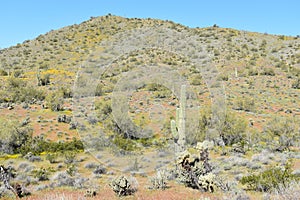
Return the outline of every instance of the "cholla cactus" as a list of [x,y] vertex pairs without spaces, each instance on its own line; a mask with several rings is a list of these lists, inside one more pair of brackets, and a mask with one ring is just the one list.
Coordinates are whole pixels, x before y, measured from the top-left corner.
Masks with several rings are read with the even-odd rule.
[[185,143],[186,139],[185,130],[186,112],[186,85],[182,85],[181,88],[180,106],[176,110],[176,120],[171,120],[171,129],[174,139],[175,139],[179,149],[178,150],[179,152],[184,151],[185,147]]
[[214,182],[215,178],[215,176],[213,173],[209,173],[199,177],[198,180],[198,185],[202,188],[200,189],[206,192],[211,192],[211,193],[215,191],[216,186]]
[[133,194],[136,190],[137,189],[133,188],[128,180],[125,176],[122,176],[115,178],[110,185],[114,192],[119,196],[125,196]]
[[178,175],[178,180],[184,184],[185,184],[185,186],[200,190],[206,192],[206,191],[213,192],[214,192],[216,187],[214,183],[215,177],[215,175],[211,173],[212,169],[208,161],[208,149],[206,148],[201,148],[204,146],[199,144],[196,149],[200,151],[198,155],[196,155],[192,154],[187,151],[182,152],[178,155],[177,159]]

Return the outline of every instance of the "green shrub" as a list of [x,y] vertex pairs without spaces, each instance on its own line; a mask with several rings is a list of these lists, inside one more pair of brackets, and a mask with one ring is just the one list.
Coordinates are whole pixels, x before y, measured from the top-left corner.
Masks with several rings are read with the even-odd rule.
[[228,81],[229,79],[228,75],[226,74],[220,74],[217,79],[220,81]]
[[20,77],[22,77],[20,76],[24,73],[23,72],[22,70],[17,70],[13,71],[13,77],[17,78]]
[[7,76],[8,74],[5,70],[1,69],[0,70],[0,76]]
[[76,160],[76,152],[74,151],[66,151],[65,153],[64,151],[64,156],[65,160],[63,161],[67,164],[70,164],[75,162]]
[[46,156],[46,160],[47,160],[52,164],[57,162],[58,154],[59,153],[48,153]]
[[39,75],[37,76],[38,82],[38,86],[43,86],[51,84],[50,83],[50,74],[41,74],[43,75]]
[[294,146],[299,146],[300,144],[300,135],[299,128],[300,120],[296,117],[293,116],[289,117],[275,117],[268,122],[264,129],[265,132],[268,133],[269,138],[269,147],[274,148],[271,150],[277,150],[281,151],[285,150],[289,150],[289,147]]
[[255,110],[255,102],[253,98],[250,98],[244,97],[242,98],[237,98],[237,100],[235,102],[234,109],[239,110],[243,110],[247,112],[254,112]]
[[73,93],[71,89],[72,88],[66,87],[61,87],[60,89],[59,87],[59,92],[63,94],[63,98],[72,98],[73,97]]
[[224,121],[218,124],[218,129],[220,133],[220,135],[226,145],[230,145],[241,142],[245,140],[245,133],[247,125],[247,122],[242,118],[237,116],[233,113],[228,112],[225,114],[225,118]]
[[72,141],[64,142],[60,142],[46,141],[43,137],[39,136],[34,136],[36,137],[31,138],[27,143],[20,148],[18,152],[22,154],[22,155],[26,155],[28,152],[32,152],[32,153],[37,155],[43,152],[48,152],[49,154],[53,153],[53,154],[57,153],[61,152],[60,153],[68,151],[79,151],[84,149],[84,147],[83,142],[75,138],[74,137]]
[[292,84],[292,88],[296,89],[300,89],[300,78],[297,78]]
[[4,119],[5,120],[0,120],[0,152],[5,153],[11,154],[16,153],[20,153],[20,149],[21,149],[28,144],[32,135],[33,129],[29,126],[22,126],[22,124],[17,121],[8,120]]
[[59,111],[63,110],[64,98],[64,96],[62,92],[53,92],[49,94],[48,95],[46,98],[46,103],[49,108],[53,111]]
[[41,169],[37,169],[33,171],[33,176],[39,180],[37,181],[44,181],[49,180],[49,172],[44,168],[39,168]]
[[19,78],[10,77],[7,82],[7,88],[4,92],[4,94],[6,97],[7,101],[14,102],[18,102],[18,103],[22,102],[31,103],[34,99],[37,100],[44,100],[45,96],[43,91],[37,89],[34,87],[30,86],[29,87],[25,81]]
[[196,85],[194,86],[198,85],[201,85],[202,81],[202,76],[199,74],[195,75],[191,78],[190,84],[191,82],[191,85]]
[[258,75],[258,71],[255,67],[251,67],[248,71],[248,75],[251,76],[257,76]]
[[103,88],[103,84],[101,83],[97,85],[95,91],[95,96],[102,96],[104,93]]
[[116,135],[113,140],[113,143],[118,147],[123,150],[128,151],[134,151],[138,149],[135,142],[131,139],[125,138],[120,135]]
[[105,120],[111,113],[112,112],[111,103],[110,101],[97,101],[95,104],[95,108],[97,111],[98,116],[100,120]]
[[66,173],[70,176],[74,176],[77,171],[77,168],[75,164],[70,164],[67,166]]
[[263,72],[261,73],[262,75],[271,76],[275,76],[275,73],[273,69],[271,68],[264,68]]
[[273,167],[270,168],[262,172],[255,174],[254,173],[248,176],[244,176],[240,181],[243,185],[247,185],[248,189],[258,191],[265,192],[269,192],[275,189],[279,189],[279,187],[288,187],[289,183],[297,179],[297,177],[296,176],[292,174],[291,163],[292,162],[287,162],[284,167],[283,169],[277,166]]

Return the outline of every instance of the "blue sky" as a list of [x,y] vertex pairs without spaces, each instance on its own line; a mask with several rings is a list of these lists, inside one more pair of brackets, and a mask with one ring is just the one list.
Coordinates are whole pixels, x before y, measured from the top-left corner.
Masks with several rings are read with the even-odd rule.
[[149,1],[137,0],[83,0],[85,1],[75,0],[4,0],[0,2],[0,49],[21,43],[27,39],[32,39],[53,29],[57,29],[68,25],[77,24],[88,19],[92,16],[101,16],[109,13],[125,17],[152,18],[166,19],[174,21],[190,27],[206,27],[215,24],[219,26],[265,33],[291,35],[300,35],[300,0],[244,0],[205,0],[186,0],[182,1],[170,0],[153,0]]

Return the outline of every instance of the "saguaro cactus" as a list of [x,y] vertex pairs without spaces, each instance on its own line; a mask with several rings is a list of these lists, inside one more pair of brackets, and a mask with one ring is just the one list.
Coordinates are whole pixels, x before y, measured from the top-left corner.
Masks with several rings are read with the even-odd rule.
[[181,87],[180,104],[179,108],[176,109],[176,120],[171,120],[171,130],[174,138],[178,146],[180,151],[183,151],[184,149],[186,139],[185,130],[186,112],[186,85],[182,85]]

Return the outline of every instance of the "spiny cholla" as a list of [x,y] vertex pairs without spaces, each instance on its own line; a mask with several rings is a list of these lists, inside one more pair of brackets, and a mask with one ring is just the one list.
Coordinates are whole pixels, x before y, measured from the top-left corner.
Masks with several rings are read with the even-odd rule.
[[119,196],[125,196],[133,194],[136,190],[131,184],[129,180],[124,176],[120,176],[120,177],[115,178],[111,183],[110,185],[114,192]]
[[208,155],[208,148],[203,148],[203,145],[199,143],[196,148],[199,152],[199,154],[198,155],[190,153],[191,152],[186,151],[182,152],[177,158],[178,180],[183,183],[188,187],[189,187],[203,191],[205,191],[214,192],[216,187],[215,182],[214,184],[215,176],[212,172],[212,168],[208,161],[209,160]]

